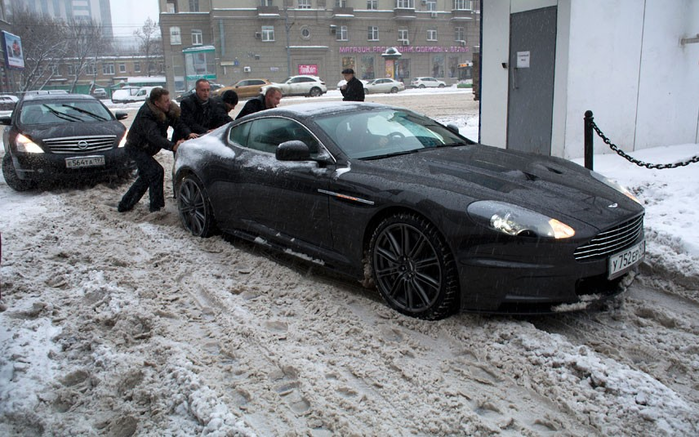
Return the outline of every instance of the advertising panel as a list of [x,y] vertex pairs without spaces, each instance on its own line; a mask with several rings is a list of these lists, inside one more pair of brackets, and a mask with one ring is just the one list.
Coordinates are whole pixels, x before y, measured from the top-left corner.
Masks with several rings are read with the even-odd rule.
[[5,31],[2,31],[3,36],[6,66],[10,68],[20,69],[24,69],[24,59],[22,46],[20,37]]

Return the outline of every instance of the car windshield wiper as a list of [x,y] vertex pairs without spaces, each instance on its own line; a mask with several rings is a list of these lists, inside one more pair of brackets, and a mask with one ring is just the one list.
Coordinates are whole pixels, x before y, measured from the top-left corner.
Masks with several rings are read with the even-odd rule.
[[78,121],[83,121],[78,117],[76,117],[68,114],[62,113],[52,108],[46,104],[41,105],[46,108],[54,115],[58,118],[64,120],[73,122]]
[[65,104],[61,106],[70,108],[74,110],[92,117],[100,121],[106,121],[107,119],[99,115],[87,110],[69,105]]
[[403,155],[412,154],[417,153],[421,151],[426,150],[425,148],[421,148],[417,149],[414,149],[379,155],[369,156],[361,158],[359,159],[364,160],[372,160]]

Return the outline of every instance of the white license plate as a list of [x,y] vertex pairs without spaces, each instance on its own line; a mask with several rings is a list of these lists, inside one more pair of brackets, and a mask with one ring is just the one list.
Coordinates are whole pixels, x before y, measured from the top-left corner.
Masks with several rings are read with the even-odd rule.
[[608,259],[608,271],[609,269],[608,279],[613,279],[623,274],[642,261],[645,253],[645,241],[644,241],[612,256]]
[[105,165],[105,156],[87,156],[85,157],[77,157],[65,158],[66,168],[79,168],[101,166]]

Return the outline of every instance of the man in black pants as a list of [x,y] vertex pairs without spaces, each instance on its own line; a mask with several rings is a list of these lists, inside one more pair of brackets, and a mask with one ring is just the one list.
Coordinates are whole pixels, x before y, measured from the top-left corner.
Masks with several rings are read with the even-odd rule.
[[341,86],[340,90],[343,96],[343,101],[358,101],[363,102],[365,99],[364,86],[362,82],[355,77],[354,69],[349,68],[342,71],[343,76],[347,83]]
[[180,111],[178,106],[170,100],[169,93],[165,88],[154,88],[146,102],[138,111],[128,133],[125,147],[127,155],[136,163],[138,170],[138,177],[119,203],[118,212],[130,211],[149,190],[151,212],[159,211],[164,205],[164,169],[153,156],[163,149],[175,152],[184,139],[172,142],[167,139],[167,129],[172,126],[176,133],[182,133],[185,128],[180,119]]

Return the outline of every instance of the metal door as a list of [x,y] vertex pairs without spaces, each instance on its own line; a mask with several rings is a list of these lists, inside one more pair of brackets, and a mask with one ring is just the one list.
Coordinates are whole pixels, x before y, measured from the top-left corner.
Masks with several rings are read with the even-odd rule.
[[507,148],[512,149],[550,155],[551,147],[553,104],[554,71],[556,40],[556,28],[557,6],[544,8],[512,14],[510,26],[509,87]]

